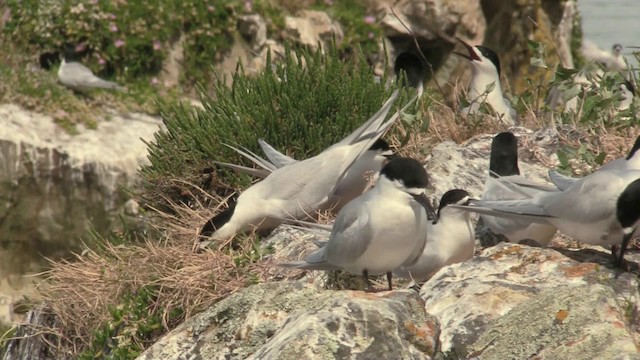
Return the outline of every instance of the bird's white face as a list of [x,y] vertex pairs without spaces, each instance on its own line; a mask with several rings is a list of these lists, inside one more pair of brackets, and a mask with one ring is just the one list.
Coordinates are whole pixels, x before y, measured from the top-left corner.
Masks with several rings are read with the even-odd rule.
[[492,76],[498,77],[497,69],[496,68],[492,61],[487,58],[475,47],[472,48],[479,60],[472,60],[471,63],[473,69],[477,72],[482,74],[486,74]]

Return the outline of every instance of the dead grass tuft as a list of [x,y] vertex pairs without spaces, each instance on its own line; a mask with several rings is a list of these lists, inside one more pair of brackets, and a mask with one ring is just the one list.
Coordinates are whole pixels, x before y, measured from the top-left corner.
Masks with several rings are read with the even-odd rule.
[[199,254],[193,253],[189,247],[174,245],[165,246],[149,241],[137,246],[125,245],[114,246],[105,240],[103,251],[86,250],[84,255],[76,255],[73,260],[52,261],[50,270],[46,273],[47,281],[43,282],[40,289],[44,299],[58,317],[63,348],[82,349],[91,345],[92,331],[111,319],[109,309],[118,305],[124,295],[134,293],[142,287],[152,286],[158,290],[149,313],[161,313],[165,329],[169,330],[178,324],[167,321],[172,310],[179,309],[185,314],[180,322],[241,288],[246,286],[250,268],[237,268],[231,256],[218,252],[209,251]]

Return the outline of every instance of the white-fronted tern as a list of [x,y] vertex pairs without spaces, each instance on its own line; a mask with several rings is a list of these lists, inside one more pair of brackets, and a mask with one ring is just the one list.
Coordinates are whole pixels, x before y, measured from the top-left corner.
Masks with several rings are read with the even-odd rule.
[[460,110],[463,115],[476,113],[479,109],[481,104],[485,102],[491,106],[502,122],[508,125],[515,125],[517,115],[515,110],[503,95],[500,83],[500,62],[496,52],[482,45],[472,46],[462,40],[457,38],[467,49],[469,55],[458,52],[454,53],[469,60],[472,72],[471,79],[467,93],[469,106]]
[[[514,200],[525,199],[530,197],[522,193],[526,190],[517,191],[505,185],[504,180],[523,186],[528,180],[520,176],[520,172],[518,164],[518,140],[512,132],[503,132],[494,136],[492,141],[489,168],[489,175],[486,180],[482,200]],[[496,235],[503,235],[511,242],[517,243],[523,240],[532,240],[541,246],[546,246],[552,239],[556,232],[556,228],[550,225],[536,224],[526,220],[484,215],[480,215],[483,223]],[[545,190],[555,190],[549,186]]]
[[[296,163],[288,165],[274,171],[266,178],[248,188],[239,195],[236,202],[207,222],[200,231],[201,239],[208,237],[218,240],[227,240],[240,233],[253,229],[260,231],[272,229],[282,223],[282,219],[306,219],[335,202],[334,195],[338,186],[354,163],[392,126],[399,116],[399,112],[393,115],[389,120],[385,121],[386,116],[398,96],[397,90],[385,103],[380,110],[365,123],[340,142],[332,146],[318,155]],[[203,242],[200,247],[207,243]]]
[[433,212],[425,193],[429,181],[425,168],[417,161],[410,158],[396,157],[383,167],[376,183],[373,188],[350,202],[338,212],[327,244],[300,261],[281,264],[282,266],[310,270],[330,270],[343,269],[352,274],[365,276],[369,291],[372,290],[368,275],[387,274],[389,290],[392,290],[392,271],[403,265],[409,266],[417,260],[423,252],[427,237],[427,213]]
[[113,82],[104,80],[94,75],[92,71],[81,63],[73,61],[67,62],[65,58],[63,58],[57,73],[60,83],[67,87],[77,91],[84,91],[97,88],[118,90],[123,92],[125,88]]
[[446,191],[441,198],[435,220],[427,222],[427,238],[425,247],[421,255],[413,264],[399,267],[393,271],[394,275],[420,282],[427,280],[443,267],[452,264],[465,261],[473,257],[475,248],[475,236],[468,212],[448,206],[454,204],[467,205],[470,198],[466,191],[458,189]]

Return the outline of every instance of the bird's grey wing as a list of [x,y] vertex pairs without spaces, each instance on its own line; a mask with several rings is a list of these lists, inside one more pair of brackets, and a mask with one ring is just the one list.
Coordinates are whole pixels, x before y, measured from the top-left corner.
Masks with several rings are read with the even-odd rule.
[[532,223],[549,224],[550,215],[546,214],[543,208],[526,200],[509,200],[499,201],[477,200],[469,205],[447,205],[454,208],[477,213],[484,215],[531,221]]
[[349,203],[339,212],[334,224],[332,232],[329,241],[323,249],[326,251],[325,256],[330,263],[338,265],[351,263],[365,252],[372,239],[373,232],[371,227],[369,215],[365,204],[362,203],[362,198],[357,198],[356,200]]
[[271,164],[270,162],[245,148],[241,149],[228,144],[223,144],[223,145],[235,151],[239,154],[245,157],[264,169],[273,172],[278,168]]
[[[518,199],[531,198],[543,191],[535,187],[522,186],[518,184],[519,180],[516,176],[505,176],[507,177],[488,178],[485,184],[485,194],[482,196],[488,200],[513,200]],[[487,191],[490,186],[493,193],[491,197],[487,198]],[[552,190],[543,190],[546,192]],[[552,189],[556,191],[558,189]]]
[[290,226],[297,229],[304,230],[308,230],[310,229],[328,232],[332,230],[334,224],[324,224],[306,221],[300,220],[285,219],[281,219]]
[[564,175],[554,170],[549,170],[548,175],[550,180],[559,190],[563,191],[569,188],[575,184],[581,178],[575,178]]
[[[356,139],[356,143],[349,146],[349,154],[345,157],[341,164],[341,168],[338,172],[339,176],[331,193],[335,193],[341,183],[347,174],[348,170],[353,164],[357,160],[381,137],[382,137],[387,130],[396,122],[402,112],[416,100],[418,96],[414,96],[403,108],[399,110],[385,122],[376,130],[368,130],[360,135],[360,137]],[[385,117],[389,109],[384,112]],[[385,119],[383,115],[381,119]]]
[[616,174],[606,171],[604,172],[596,172],[580,181],[573,186],[555,196],[548,198],[544,205],[547,213],[552,216],[562,218],[580,223],[589,223],[609,218],[615,210],[616,202],[619,195],[625,186],[625,180]]
[[557,191],[556,187],[546,184],[533,181],[519,175],[511,175],[509,176],[503,176],[498,178],[502,180],[506,181],[518,186],[531,189],[545,191]]
[[69,62],[64,65],[64,73],[70,76],[85,77],[93,77],[95,76],[91,70],[87,67],[81,64],[82,63],[73,62]]
[[225,162],[213,161],[213,163],[219,165],[231,168],[232,169],[254,176],[254,177],[265,178],[272,172],[267,170],[247,167],[230,163]]
[[259,145],[269,160],[274,166],[278,168],[294,163],[298,162],[297,160],[286,155],[280,152],[273,147],[262,139],[258,139]]

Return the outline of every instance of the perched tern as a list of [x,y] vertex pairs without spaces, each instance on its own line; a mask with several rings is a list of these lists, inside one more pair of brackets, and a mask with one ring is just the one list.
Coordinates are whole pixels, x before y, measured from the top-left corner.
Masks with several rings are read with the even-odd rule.
[[[518,140],[512,132],[503,132],[496,135],[492,141],[488,175],[481,200],[514,200],[525,199],[530,197],[522,193],[526,190],[517,191],[505,185],[504,180],[527,187],[528,180],[521,177],[518,165]],[[484,215],[480,215],[483,223],[496,235],[503,235],[511,242],[517,243],[523,240],[532,240],[541,246],[547,246],[557,231],[553,226],[534,223],[525,220]],[[554,190],[551,186],[545,190]]]
[[481,104],[485,102],[490,105],[499,117],[502,122],[508,125],[514,125],[517,115],[515,110],[503,95],[500,83],[500,62],[498,56],[493,50],[481,45],[471,46],[462,40],[457,38],[467,49],[469,55],[458,52],[454,53],[465,58],[470,61],[472,73],[471,80],[467,93],[471,104],[467,107],[461,110],[464,115],[477,112]]
[[394,275],[421,282],[427,280],[443,267],[452,264],[465,261],[473,257],[475,246],[475,236],[468,212],[448,206],[454,204],[467,205],[470,199],[468,192],[458,189],[447,191],[441,198],[437,212],[436,219],[427,223],[427,239],[425,247],[417,261],[410,265],[400,267],[392,271]]
[[92,71],[81,63],[73,61],[67,62],[67,55],[62,60],[57,74],[60,82],[67,87],[77,91],[84,91],[96,88],[111,89],[120,91],[124,91],[125,88],[113,82],[104,80],[94,75]]
[[343,269],[350,273],[364,276],[369,290],[373,290],[367,276],[374,275],[387,274],[389,290],[392,290],[392,271],[401,266],[409,266],[419,258],[423,252],[427,237],[427,213],[433,212],[425,193],[429,181],[425,168],[417,161],[410,158],[396,157],[383,167],[376,183],[373,188],[350,202],[338,212],[327,244],[308,256],[302,261],[281,264],[282,266],[310,270],[330,270]]
[[561,232],[577,240],[588,244],[604,246],[622,245],[619,258],[613,253],[617,265],[621,266],[625,249],[629,241],[640,234],[640,175],[640,171],[609,170],[595,172],[563,191],[539,191],[529,199],[518,200],[476,201],[467,206],[457,205],[452,206],[486,215],[506,217],[553,225]]

